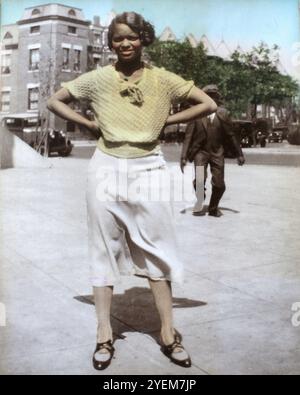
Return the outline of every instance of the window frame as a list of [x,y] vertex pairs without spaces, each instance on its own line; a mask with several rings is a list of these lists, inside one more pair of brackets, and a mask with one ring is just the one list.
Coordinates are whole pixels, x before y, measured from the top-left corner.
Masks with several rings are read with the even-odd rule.
[[[29,51],[29,71],[39,71],[40,61],[40,48],[30,48]],[[35,52],[38,53],[38,62],[33,62],[32,59],[33,51],[37,51]]]
[[82,51],[79,49],[74,49],[74,53],[75,57],[74,59],[73,70],[76,72],[81,72],[81,55]]
[[[38,110],[39,101],[40,97],[39,93],[39,87],[31,87],[33,88],[28,88],[28,111],[33,111]],[[37,100],[31,100],[31,93],[37,93]],[[36,103],[36,107],[34,108],[32,108],[32,104],[35,103]]]
[[42,14],[41,13],[41,11],[37,8],[36,8],[32,11],[31,16],[34,16]]
[[[65,47],[61,48],[63,49],[63,53],[62,70],[65,71],[70,71],[70,48]],[[67,54],[66,60],[67,58],[66,64],[65,61],[65,54]]]
[[[1,108],[0,110],[3,114],[4,112],[8,112],[10,111],[11,95],[11,91],[7,90],[5,90],[0,92],[1,94]],[[6,95],[8,96],[8,100],[4,101],[4,95]],[[3,109],[3,106],[8,104],[8,109]]]
[[[35,26],[31,26],[30,29],[30,35],[39,35],[40,33],[40,25],[33,25]],[[38,28],[38,31],[33,31],[33,29],[36,29],[34,28]]]
[[[7,75],[11,74],[12,56],[11,52],[10,54],[6,53],[7,54],[1,54],[1,75]],[[8,63],[7,61],[3,62],[3,59],[9,59]]]
[[[77,27],[68,25],[68,34],[70,35],[77,36]],[[75,31],[70,31],[71,29]]]

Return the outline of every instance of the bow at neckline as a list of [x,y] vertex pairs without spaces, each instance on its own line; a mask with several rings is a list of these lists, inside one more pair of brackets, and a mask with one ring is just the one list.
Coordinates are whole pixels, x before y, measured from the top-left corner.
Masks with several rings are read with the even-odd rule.
[[131,83],[127,81],[123,80],[120,89],[120,94],[123,96],[128,96],[130,103],[140,106],[143,104],[144,100],[143,93],[140,89],[135,83]]

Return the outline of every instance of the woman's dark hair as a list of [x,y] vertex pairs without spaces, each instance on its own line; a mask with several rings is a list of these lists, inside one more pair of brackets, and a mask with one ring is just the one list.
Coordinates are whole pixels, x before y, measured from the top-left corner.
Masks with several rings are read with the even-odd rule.
[[109,26],[108,33],[108,45],[111,50],[112,48],[112,40],[116,24],[125,24],[130,27],[133,31],[139,35],[141,41],[143,46],[148,46],[152,44],[155,39],[155,31],[153,25],[149,22],[144,19],[141,15],[134,12],[125,12],[118,15],[114,18]]

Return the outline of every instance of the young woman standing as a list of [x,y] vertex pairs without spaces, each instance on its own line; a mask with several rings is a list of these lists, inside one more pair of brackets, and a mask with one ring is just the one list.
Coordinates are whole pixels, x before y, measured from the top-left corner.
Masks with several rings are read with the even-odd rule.
[[[169,202],[161,201],[155,202],[142,199],[137,201],[120,195],[115,196],[112,190],[100,180],[103,168],[108,168],[119,180],[130,175],[138,175],[142,180],[148,175],[148,171],[161,173],[168,172],[160,148],[158,138],[161,131],[167,125],[187,122],[216,111],[217,107],[214,101],[194,85],[193,81],[187,81],[176,75],[163,69],[151,66],[142,62],[142,49],[155,41],[154,27],[140,15],[133,12],[126,12],[115,17],[109,26],[108,41],[110,49],[117,54],[117,63],[84,74],[72,81],[62,84],[62,88],[48,100],[48,108],[62,118],[86,127],[96,133],[100,130],[102,134],[98,142],[96,150],[89,164],[88,173],[87,202],[91,275],[98,321],[97,343],[93,358],[94,368],[101,370],[109,366],[114,354],[113,337],[110,319],[110,309],[114,285],[121,274],[134,274],[148,279],[161,320],[161,350],[173,362],[184,367],[191,367],[191,359],[182,344],[182,336],[173,328],[171,281],[182,282],[183,276],[182,263],[178,258],[172,213]],[[95,116],[95,121],[90,121],[71,109],[68,105],[72,100],[89,99]],[[194,105],[179,113],[169,116],[171,104],[180,102],[186,100]],[[125,161],[127,170],[123,170]]]

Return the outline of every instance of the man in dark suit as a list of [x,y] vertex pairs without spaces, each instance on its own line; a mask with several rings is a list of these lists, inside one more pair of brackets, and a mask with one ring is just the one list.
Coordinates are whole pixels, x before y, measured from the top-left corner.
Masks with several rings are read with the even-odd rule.
[[[219,209],[219,203],[226,189],[224,177],[225,153],[225,146],[230,145],[230,148],[236,153],[237,161],[240,166],[244,165],[245,161],[244,155],[235,135],[230,117],[226,109],[221,106],[222,100],[221,95],[216,85],[209,85],[202,89],[206,93],[218,104],[218,108],[217,112],[205,118],[195,120],[187,125],[181,156],[181,166],[182,172],[188,160],[194,162],[196,174],[194,182],[194,186],[197,196],[197,187],[202,183],[196,182],[198,169],[204,169],[204,186],[207,179],[207,175],[208,164],[210,166],[212,177],[212,194],[208,210],[209,216],[221,217],[222,213]],[[205,215],[204,209],[197,209],[194,208],[194,215]]]

